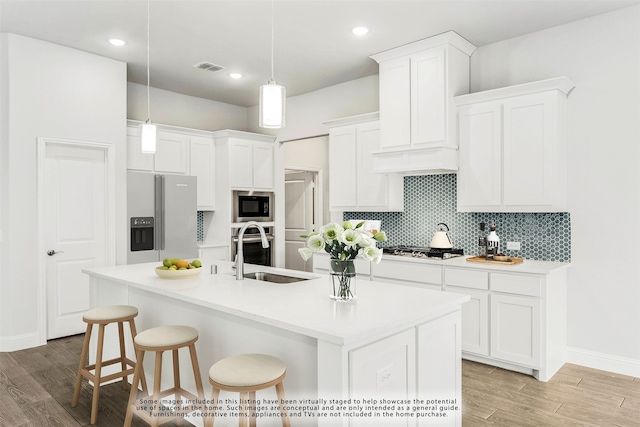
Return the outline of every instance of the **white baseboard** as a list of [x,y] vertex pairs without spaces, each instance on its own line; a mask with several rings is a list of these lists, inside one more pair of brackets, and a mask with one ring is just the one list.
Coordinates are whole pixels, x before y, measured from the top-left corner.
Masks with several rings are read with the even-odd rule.
[[640,378],[640,359],[625,358],[608,354],[596,352],[575,348],[567,347],[567,362],[575,364],[585,366],[597,369]]
[[43,341],[39,332],[35,332],[33,333],[20,335],[7,337],[0,337],[0,352],[9,352],[16,351],[39,346],[46,344],[46,340]]

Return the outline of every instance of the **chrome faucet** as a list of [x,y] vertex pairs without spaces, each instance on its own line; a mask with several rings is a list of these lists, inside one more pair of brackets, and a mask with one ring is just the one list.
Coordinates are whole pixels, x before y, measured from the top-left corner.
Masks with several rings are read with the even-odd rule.
[[243,239],[245,231],[250,227],[257,227],[261,235],[262,245],[263,248],[269,248],[269,243],[266,236],[264,228],[256,221],[248,221],[240,230],[238,236],[237,251],[235,264],[236,274],[236,280],[244,280],[244,269],[243,246]]

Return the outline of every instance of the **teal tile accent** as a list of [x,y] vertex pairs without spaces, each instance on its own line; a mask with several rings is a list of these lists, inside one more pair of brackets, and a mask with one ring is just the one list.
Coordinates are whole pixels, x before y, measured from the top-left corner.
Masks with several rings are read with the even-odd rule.
[[[399,245],[428,246],[438,223],[443,222],[449,226],[451,238],[456,248],[462,248],[467,255],[478,255],[477,242],[480,221],[487,223],[487,228],[493,222],[496,226],[496,231],[501,241],[500,251],[510,256],[522,257],[526,259],[565,262],[571,260],[571,226],[569,213],[469,213],[456,211],[456,174],[410,176],[404,177],[404,212],[344,212],[344,219],[359,219],[382,220],[382,227],[389,239],[386,245]],[[506,251],[506,241],[521,242],[521,251]]]
[[201,242],[204,241],[204,212],[202,211],[197,211],[197,241]]

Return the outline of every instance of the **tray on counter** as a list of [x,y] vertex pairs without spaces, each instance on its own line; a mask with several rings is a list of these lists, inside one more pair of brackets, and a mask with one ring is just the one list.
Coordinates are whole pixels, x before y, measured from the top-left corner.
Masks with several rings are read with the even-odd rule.
[[524,260],[523,258],[513,257],[508,257],[508,260],[503,261],[493,260],[488,260],[483,256],[473,256],[475,257],[470,257],[465,260],[469,262],[483,263],[503,265],[513,265],[518,264],[523,262]]

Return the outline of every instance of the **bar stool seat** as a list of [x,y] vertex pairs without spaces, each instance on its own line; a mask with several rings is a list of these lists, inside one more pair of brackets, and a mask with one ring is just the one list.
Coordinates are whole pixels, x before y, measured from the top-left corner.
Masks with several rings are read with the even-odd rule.
[[[196,353],[195,344],[199,337],[196,329],[188,326],[176,325],[158,327],[146,330],[138,334],[134,341],[138,363],[136,367],[124,424],[127,427],[131,425],[133,414],[135,414],[153,426],[172,420],[183,418],[184,413],[201,406],[201,410],[204,414],[204,392]],[[188,347],[190,354],[197,392],[197,396],[181,387],[180,377],[178,349]],[[172,351],[173,357],[173,367],[174,387],[166,390],[161,390],[162,356],[164,351]],[[154,383],[153,394],[148,394],[142,362],[147,351],[155,351]],[[175,395],[171,400],[182,401],[184,397],[201,402],[196,405],[173,407],[163,407],[161,399],[170,395]],[[137,400],[137,386],[142,379],[143,396]],[[155,409],[149,409],[149,404],[141,403],[151,401]]]
[[[281,414],[282,425],[286,427],[291,426],[288,414],[282,403],[285,398],[283,382],[286,375],[286,366],[283,361],[273,356],[264,354],[242,354],[229,357],[221,360],[212,365],[209,371],[209,381],[212,386],[211,400],[215,408],[221,390],[240,393],[241,406],[239,426],[245,427],[249,419],[251,426],[255,426],[256,418],[255,410],[249,410],[250,402],[256,402],[256,391],[275,386]],[[206,419],[205,425],[212,427],[215,419],[215,411],[210,418]]]
[[[137,335],[134,319],[138,314],[138,310],[135,306],[123,305],[114,305],[94,308],[84,313],[83,320],[87,324],[74,391],[72,402],[72,407],[76,407],[79,400],[82,379],[83,377],[94,383],[92,399],[91,424],[95,424],[97,420],[100,384],[119,378],[123,378],[123,390],[128,388],[126,377],[134,373],[135,362],[126,357],[124,341],[124,322],[128,322],[133,341]],[[119,336],[120,356],[103,362],[104,333],[105,327],[111,323],[117,323]],[[95,364],[86,365],[88,351],[93,325],[99,325],[99,330],[96,357]],[[121,363],[121,370],[106,376],[102,376],[102,367]]]

